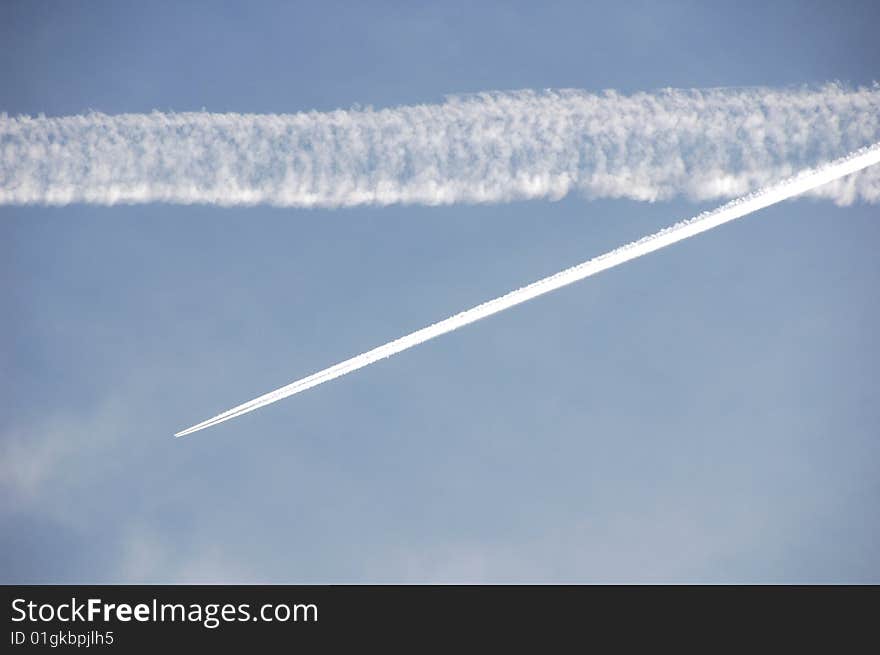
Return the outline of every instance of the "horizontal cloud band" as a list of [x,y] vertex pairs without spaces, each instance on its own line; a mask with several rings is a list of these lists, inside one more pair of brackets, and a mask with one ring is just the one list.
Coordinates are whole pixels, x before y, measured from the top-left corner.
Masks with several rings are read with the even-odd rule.
[[[736,197],[810,166],[880,140],[880,87],[850,89],[834,84],[816,88],[673,90],[625,95],[610,91],[597,95],[575,90],[536,92],[490,93],[451,98],[442,104],[275,115],[190,113],[16,117],[0,115],[0,204],[135,203],[155,202],[328,207],[401,203],[430,204],[496,202],[534,198],[559,198],[575,190],[589,197],[627,198],[651,201],[681,195],[697,200]],[[842,204],[880,201],[880,172],[870,169],[812,191]]]

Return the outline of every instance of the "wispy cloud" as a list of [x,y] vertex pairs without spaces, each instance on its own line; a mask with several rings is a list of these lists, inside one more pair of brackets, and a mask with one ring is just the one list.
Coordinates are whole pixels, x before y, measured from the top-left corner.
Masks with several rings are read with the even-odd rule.
[[809,169],[748,195],[732,201],[716,209],[678,223],[628,244],[443,320],[306,377],[240,405],[180,432],[174,436],[183,436],[223,422],[352,372],[437,337],[532,299],[747,215],[764,208],[859,172],[880,162],[880,142],[815,169]]
[[[880,140],[880,87],[851,89],[832,84],[816,88],[672,90],[624,95],[611,91],[597,95],[575,90],[537,92],[489,93],[451,98],[442,104],[278,115],[187,113],[18,117],[0,115],[0,204],[135,203],[155,202],[328,207],[401,203],[431,204],[497,202],[531,198],[559,198],[574,190],[589,196],[651,201],[681,195],[700,200],[735,197],[811,166]],[[812,192],[844,205],[857,200],[880,201],[880,173],[871,170]]]

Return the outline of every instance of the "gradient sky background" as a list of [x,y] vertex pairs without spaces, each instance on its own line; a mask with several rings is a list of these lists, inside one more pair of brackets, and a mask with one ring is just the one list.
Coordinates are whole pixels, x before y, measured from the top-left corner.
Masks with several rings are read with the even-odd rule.
[[[857,582],[880,582],[880,385],[878,207],[802,200],[789,202],[600,275],[263,410],[179,440],[172,433],[282,384],[712,206],[675,202],[586,201],[574,194],[559,202],[321,210],[154,206],[0,207],[0,582]],[[446,93],[573,86],[587,90],[870,82],[878,78],[880,9],[874,2],[668,3],[617,1],[609,3],[330,3],[81,3],[3,2],[0,8],[0,112],[56,115],[181,110],[284,112],[441,101]]]

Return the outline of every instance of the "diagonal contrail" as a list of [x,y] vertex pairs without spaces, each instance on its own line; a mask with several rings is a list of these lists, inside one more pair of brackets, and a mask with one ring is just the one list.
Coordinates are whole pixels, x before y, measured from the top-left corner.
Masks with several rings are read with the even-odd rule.
[[731,221],[861,170],[880,162],[880,142],[815,169],[807,169],[794,176],[728,203],[716,209],[685,220],[628,244],[443,320],[256,398],[175,434],[180,437],[217,424],[303,391],[356,370],[439,336],[534,298]]

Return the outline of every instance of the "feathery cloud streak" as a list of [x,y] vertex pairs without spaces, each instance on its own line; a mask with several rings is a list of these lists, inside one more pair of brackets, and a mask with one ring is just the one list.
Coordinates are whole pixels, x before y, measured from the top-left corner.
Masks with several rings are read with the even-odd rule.
[[880,142],[816,169],[809,169],[766,188],[732,201],[716,209],[680,222],[655,233],[489,301],[330,367],[249,401],[175,434],[180,437],[223,422],[349,373],[469,324],[534,298],[680,241],[774,204],[861,171],[880,162]]
[[[13,117],[0,113],[0,204],[137,203],[155,202],[326,207],[403,203],[431,204],[497,202],[534,198],[557,199],[574,190],[591,197],[628,198],[651,201],[682,195],[698,200],[736,197],[793,173],[880,140],[880,86],[853,89],[831,84],[816,88],[672,90],[624,95],[611,91],[597,95],[575,90],[536,92],[488,93],[451,98],[442,104],[275,115],[191,113]],[[842,204],[880,201],[880,172],[871,170],[813,192]]]

